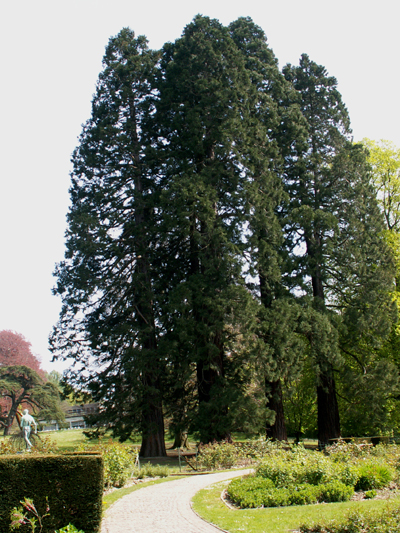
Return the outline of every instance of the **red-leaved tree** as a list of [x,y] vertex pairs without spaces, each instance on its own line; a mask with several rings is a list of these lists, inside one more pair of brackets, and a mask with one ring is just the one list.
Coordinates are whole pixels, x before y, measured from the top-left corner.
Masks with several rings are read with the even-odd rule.
[[36,356],[31,352],[31,343],[25,339],[24,335],[8,330],[0,331],[0,366],[21,365],[26,366],[37,372],[38,374],[43,376],[43,371],[40,366],[40,362]]
[[[35,371],[41,379],[45,379],[45,373],[41,368],[39,359],[32,353],[31,344],[22,334],[8,330],[0,331],[0,368],[11,366],[25,366]],[[2,393],[0,396],[0,416],[10,412],[12,405],[11,399]],[[28,407],[25,402],[21,404],[22,408]],[[14,420],[13,416],[10,423]]]

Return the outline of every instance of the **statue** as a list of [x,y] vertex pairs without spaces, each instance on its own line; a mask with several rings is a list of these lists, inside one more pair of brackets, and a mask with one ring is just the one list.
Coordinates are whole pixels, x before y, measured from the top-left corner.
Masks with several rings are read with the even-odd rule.
[[26,408],[23,412],[23,416],[21,417],[20,424],[21,428],[23,432],[23,435],[26,445],[27,452],[31,450],[32,444],[29,439],[32,423],[35,427],[35,435],[37,432],[37,424],[33,417],[29,414],[29,410]]

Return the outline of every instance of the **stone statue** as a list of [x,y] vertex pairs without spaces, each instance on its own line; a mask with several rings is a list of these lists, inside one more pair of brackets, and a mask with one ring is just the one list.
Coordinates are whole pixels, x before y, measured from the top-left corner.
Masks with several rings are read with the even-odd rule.
[[29,439],[32,423],[35,427],[35,435],[37,432],[37,424],[33,417],[30,415],[28,409],[23,410],[23,415],[21,418],[20,423],[21,429],[22,429],[27,451],[31,450],[32,445]]

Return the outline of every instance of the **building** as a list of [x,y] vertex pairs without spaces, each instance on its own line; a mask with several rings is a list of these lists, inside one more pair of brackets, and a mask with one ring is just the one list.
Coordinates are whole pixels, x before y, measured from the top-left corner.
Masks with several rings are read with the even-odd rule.
[[61,424],[54,420],[48,421],[39,419],[38,421],[41,431],[52,431],[62,429],[74,429],[90,427],[85,421],[84,417],[98,412],[99,408],[99,403],[89,403],[91,404],[73,405],[66,404],[64,408],[65,416],[65,421]]

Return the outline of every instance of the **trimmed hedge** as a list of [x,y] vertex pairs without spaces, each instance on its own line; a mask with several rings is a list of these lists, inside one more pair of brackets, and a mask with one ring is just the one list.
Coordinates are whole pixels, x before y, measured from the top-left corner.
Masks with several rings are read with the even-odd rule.
[[[46,517],[44,521],[43,533],[51,533],[71,523],[86,533],[98,533],[101,524],[103,485],[103,458],[98,454],[44,455],[37,456],[25,454],[0,456],[0,531],[5,532],[9,530],[11,510],[19,505],[25,497],[32,499],[40,515],[46,514],[46,496],[48,500],[50,516]],[[30,530],[23,525],[20,529],[21,533]]]

